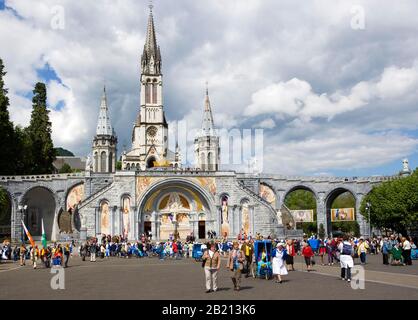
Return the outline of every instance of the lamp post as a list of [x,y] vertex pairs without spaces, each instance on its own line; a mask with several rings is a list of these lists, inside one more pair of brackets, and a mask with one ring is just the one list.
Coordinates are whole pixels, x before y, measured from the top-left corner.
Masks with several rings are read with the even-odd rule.
[[372,203],[368,202],[366,204],[366,209],[368,213],[369,227],[369,238],[371,238],[371,218],[370,216],[371,204]]
[[[27,208],[27,205],[19,205],[18,208],[21,213],[22,217],[22,221],[25,221],[25,216]],[[24,233],[23,224],[21,227],[22,235],[21,239],[24,240]]]

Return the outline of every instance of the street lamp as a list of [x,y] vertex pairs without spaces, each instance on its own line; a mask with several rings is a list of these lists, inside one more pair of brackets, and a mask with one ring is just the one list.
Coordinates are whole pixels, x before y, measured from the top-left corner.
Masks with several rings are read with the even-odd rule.
[[[18,208],[19,212],[20,211],[22,215],[22,221],[25,221],[25,214],[27,209],[27,205],[21,206],[23,205],[19,205]],[[24,235],[23,224],[22,227],[22,240],[24,239]]]
[[371,220],[370,216],[371,204],[372,203],[368,202],[366,204],[366,209],[368,213],[369,227],[369,238],[371,238]]

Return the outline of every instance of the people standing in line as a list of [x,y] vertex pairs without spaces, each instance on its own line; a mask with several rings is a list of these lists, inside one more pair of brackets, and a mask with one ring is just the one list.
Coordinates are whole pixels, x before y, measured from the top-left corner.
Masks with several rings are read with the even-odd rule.
[[285,264],[285,260],[287,255],[285,248],[284,250],[285,243],[278,243],[276,247],[277,248],[273,250],[272,255],[273,259],[272,260],[272,270],[273,276],[276,276],[276,283],[282,283],[282,277],[280,277],[288,274],[288,272]]
[[205,277],[206,289],[206,293],[212,292],[216,292],[218,290],[217,281],[217,275],[220,268],[221,259],[219,253],[216,249],[216,244],[212,242],[209,246],[209,250],[205,251],[202,257],[204,267]]
[[292,239],[288,239],[286,244],[286,248],[285,248],[287,253],[286,258],[286,263],[288,272],[289,271],[295,271],[294,266],[294,257],[296,256],[296,252],[294,242]]
[[348,236],[345,235],[342,242],[338,245],[338,249],[340,253],[340,258],[339,256],[340,261],[341,271],[341,279],[346,281],[351,282],[351,270],[354,266],[353,255],[353,249],[352,245],[348,240]]
[[411,244],[406,237],[402,237],[401,240],[402,248],[403,264],[406,265],[412,265],[411,252]]
[[239,247],[239,244],[236,240],[233,244],[233,248],[230,252],[228,260],[227,267],[233,274],[231,278],[234,285],[234,290],[239,292],[240,288],[241,278],[241,273],[243,268],[243,264],[245,260],[245,255]]
[[314,255],[314,253],[308,242],[305,242],[303,245],[302,253],[301,253],[304,258],[307,269],[308,272],[312,270],[312,258]]
[[245,277],[248,278],[251,272],[253,276],[254,275],[253,264],[253,259],[254,249],[253,244],[249,241],[251,240],[246,239],[244,243],[241,248],[245,255],[245,265],[244,269],[246,274]]
[[19,251],[20,259],[20,266],[24,266],[25,264],[27,249],[25,245],[25,244],[21,243],[23,244],[20,247],[20,253]]
[[360,238],[357,248],[357,252],[359,257],[360,257],[361,265],[366,264],[366,255],[367,251],[369,248],[369,246],[366,241],[362,238]]

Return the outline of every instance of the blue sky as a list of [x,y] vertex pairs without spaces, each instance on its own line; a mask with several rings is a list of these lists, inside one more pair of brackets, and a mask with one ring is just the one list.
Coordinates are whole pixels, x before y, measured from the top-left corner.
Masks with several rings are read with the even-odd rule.
[[[160,0],[155,3],[154,12],[158,42],[162,51],[164,80],[164,106],[169,122],[186,121],[189,129],[197,129],[201,124],[205,84],[208,80],[215,123],[219,128],[264,128],[264,171],[292,175],[327,175],[350,176],[391,175],[401,170],[403,158],[407,157],[412,168],[418,167],[418,22],[414,14],[418,9],[418,4],[412,0],[394,4],[390,1],[314,1],[301,6],[293,1],[254,0],[238,1],[182,0],[178,1]],[[130,147],[131,127],[138,111],[139,91],[139,62],[144,42],[148,14],[147,1],[119,0],[88,1],[82,2],[42,0],[36,2],[13,0],[6,1],[6,5],[0,0],[0,41],[9,45],[0,47],[0,55],[7,69],[6,84],[9,89],[11,118],[16,124],[27,125],[30,116],[32,88],[37,81],[47,82],[54,143],[83,156],[88,155],[96,124],[102,89],[106,83],[112,122],[119,139],[119,152]]]

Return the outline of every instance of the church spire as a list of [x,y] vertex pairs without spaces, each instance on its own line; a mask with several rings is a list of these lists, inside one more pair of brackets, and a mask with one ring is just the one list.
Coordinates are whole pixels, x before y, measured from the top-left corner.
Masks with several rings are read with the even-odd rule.
[[206,93],[204,107],[204,112],[202,126],[202,135],[205,136],[210,136],[214,135],[214,124],[211,107],[210,103],[208,87],[208,83],[206,83]]
[[147,74],[161,74],[161,58],[160,49],[157,43],[154,23],[153,14],[153,6],[151,3],[149,6],[150,10],[147,28],[146,39],[143,52],[141,59],[142,73]]
[[109,114],[107,103],[106,89],[104,85],[101,101],[99,115],[97,128],[96,133],[96,135],[113,135],[113,130],[110,119]]

